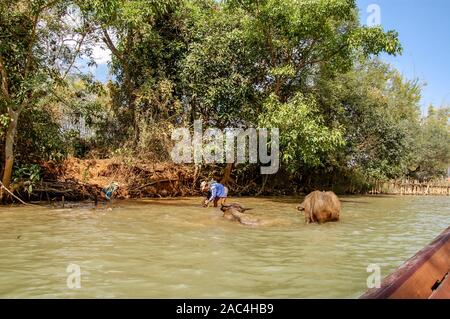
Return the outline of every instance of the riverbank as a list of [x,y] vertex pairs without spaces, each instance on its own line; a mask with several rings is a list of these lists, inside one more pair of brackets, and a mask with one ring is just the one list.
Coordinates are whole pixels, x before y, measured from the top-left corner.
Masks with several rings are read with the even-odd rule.
[[[32,183],[26,179],[13,183],[10,188],[13,193],[25,201],[44,201],[42,202],[95,200],[103,198],[101,190],[115,181],[120,186],[114,196],[115,199],[132,199],[200,196],[200,181],[214,179],[228,185],[231,196],[254,196],[289,195],[305,193],[310,189],[321,187],[309,185],[301,190],[295,181],[291,181],[286,173],[280,172],[270,177],[269,181],[264,176],[259,174],[259,168],[254,170],[238,169],[226,164],[218,165],[212,165],[176,164],[172,162],[146,162],[139,159],[127,157],[119,157],[104,159],[82,159],[71,157],[59,163],[49,161],[39,164],[40,170],[40,181]],[[4,202],[9,203],[12,197],[4,196]]]
[[[200,196],[199,185],[202,180],[213,178],[226,183],[232,196],[262,196],[303,195],[318,189],[327,190],[332,190],[339,195],[437,195],[446,196],[450,195],[450,183],[446,180],[423,183],[412,180],[382,182],[378,181],[369,182],[355,186],[351,180],[337,180],[331,185],[322,177],[310,178],[303,180],[296,180],[283,171],[266,177],[254,172],[245,170],[240,167],[236,168],[226,165],[196,166],[192,164],[177,165],[172,162],[146,162],[142,160],[120,157],[104,159],[81,159],[70,157],[59,163],[49,161],[40,164],[40,181],[31,182],[27,179],[19,180],[12,184],[10,189],[19,198],[25,201],[41,201],[45,202],[66,201],[100,200],[103,196],[101,190],[114,182],[118,183],[119,187],[115,195],[115,199],[131,199]],[[9,196],[3,196],[4,203],[15,201]]]
[[190,196],[198,194],[195,187],[197,176],[193,167],[168,163],[149,163],[126,160],[120,158],[108,159],[79,159],[71,157],[60,163],[48,162],[41,164],[41,180],[32,185],[31,191],[28,192],[30,183],[25,181],[12,184],[11,190],[25,201],[58,201],[63,199],[70,201],[94,200],[101,198],[101,190],[115,181],[120,186],[115,194],[115,199],[130,199],[160,197],[167,197]]

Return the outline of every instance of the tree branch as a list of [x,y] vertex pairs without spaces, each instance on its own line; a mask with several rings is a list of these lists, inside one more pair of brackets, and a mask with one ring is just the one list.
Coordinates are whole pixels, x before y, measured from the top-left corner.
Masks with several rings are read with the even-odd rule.
[[82,37],[78,43],[75,53],[70,64],[64,73],[62,80],[64,80],[70,71],[74,64],[79,53],[81,49],[81,47],[87,34],[87,32],[86,32],[82,34]]
[[0,68],[1,82],[1,86],[2,92],[6,99],[8,103],[10,102],[11,98],[9,92],[8,81],[6,68],[2,57],[0,54]]
[[104,42],[114,55],[123,63],[125,62],[122,55],[119,51],[115,46],[112,41],[107,31],[108,30],[106,30],[102,28],[103,38],[102,38]]
[[31,36],[31,40],[29,44],[26,60],[25,65],[24,74],[23,78],[25,82],[28,77],[30,70],[31,72],[32,60],[33,46],[34,46],[36,39],[36,34],[37,26],[42,8],[36,14],[34,18],[33,25],[32,33]]
[[298,68],[296,69],[300,70],[307,66],[308,65],[312,65],[323,62],[327,61],[333,57],[341,52],[347,45],[348,44],[342,44],[338,49],[326,56],[319,59],[314,60],[310,61],[305,61],[304,63],[300,64]]

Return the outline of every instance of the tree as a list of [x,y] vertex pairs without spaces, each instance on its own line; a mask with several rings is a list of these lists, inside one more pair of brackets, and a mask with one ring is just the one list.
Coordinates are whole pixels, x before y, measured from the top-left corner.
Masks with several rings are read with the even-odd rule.
[[333,152],[338,148],[344,144],[341,127],[329,128],[325,123],[323,117],[319,112],[317,104],[313,97],[306,97],[299,93],[295,97],[291,99],[286,103],[279,102],[275,95],[266,101],[264,108],[264,112],[260,115],[259,123],[261,127],[272,127],[279,128],[282,133],[280,140],[280,147],[283,151],[282,159],[291,173],[296,173],[304,164],[308,167],[316,167],[322,165],[323,159],[325,154]]
[[415,141],[411,138],[415,135],[419,124],[420,112],[420,95],[421,87],[415,80],[411,81],[404,79],[398,71],[376,59],[370,59],[362,58],[351,71],[333,78],[321,77],[314,91],[322,113],[327,123],[338,123],[344,130],[343,134],[345,145],[326,158],[326,166],[344,175],[348,172],[355,172],[362,175],[366,179],[386,179],[395,178],[404,174],[410,157],[414,151]]
[[274,1],[267,0],[261,1],[231,0],[225,2],[223,6],[212,6],[194,30],[200,35],[194,39],[187,56],[184,71],[192,114],[201,115],[209,123],[223,127],[230,124],[248,126],[267,125],[282,128],[281,135],[283,158],[291,172],[303,167],[323,166],[327,156],[342,146],[342,126],[337,122],[324,120],[321,116],[321,105],[315,101],[314,92],[321,77],[331,79],[352,69],[360,54],[366,59],[381,52],[396,54],[402,51],[395,31],[384,32],[380,27],[372,28],[360,26],[358,19],[357,8],[354,1],[338,0],[294,1],[290,0]]
[[421,125],[414,134],[414,154],[411,158],[408,175],[412,177],[423,181],[427,181],[437,177],[442,177],[446,176],[448,167],[450,162],[450,127],[449,125],[450,107],[444,107],[437,109],[430,104],[427,116],[421,121]]
[[21,114],[28,111],[42,96],[48,93],[52,86],[63,81],[74,65],[76,60],[82,53],[82,45],[90,27],[80,15],[77,23],[70,16],[76,14],[76,8],[70,1],[54,0],[46,0],[19,1],[11,2],[3,0],[0,3],[0,64],[1,86],[1,112],[8,117],[8,121],[5,137],[4,152],[5,158],[2,182],[7,188],[10,183],[14,161],[14,145],[17,133],[17,127]]
[[396,31],[385,32],[379,27],[366,27],[359,24],[357,7],[354,0],[316,0],[312,1],[296,0],[264,0],[260,1],[244,0],[230,0],[226,2],[227,13],[234,11],[244,11],[242,35],[247,45],[254,51],[257,56],[254,62],[260,71],[256,77],[255,87],[266,92],[266,97],[273,93],[279,98],[281,102],[286,102],[298,93],[314,85],[317,76],[325,72],[330,75],[342,73],[350,70],[355,60],[355,53],[360,52],[366,56],[374,55],[384,52],[391,54],[401,53],[401,48]]
[[[153,76],[152,71],[146,64],[145,56],[148,54],[146,45],[148,42],[155,43],[154,38],[158,36],[155,27],[162,24],[161,19],[171,10],[181,4],[183,0],[166,0],[162,1],[148,0],[96,0],[94,1],[84,1],[82,7],[84,12],[90,17],[90,21],[95,24],[98,37],[112,53],[112,69],[116,77],[116,85],[112,91],[115,106],[124,123],[123,128],[125,130],[131,126],[135,146],[139,140],[139,90],[142,85],[142,76],[147,74],[147,78]],[[130,133],[125,131],[120,133],[126,136]],[[158,47],[160,53],[166,48]]]
[[254,89],[255,78],[260,71],[255,62],[256,58],[254,51],[245,41],[243,34],[243,25],[242,20],[246,18],[243,12],[225,10],[216,3],[211,2],[195,13],[192,19],[192,40],[182,66],[183,91],[188,105],[188,110],[191,123],[200,116],[206,124],[220,128],[240,126],[246,127],[256,123],[258,113],[261,109],[261,102],[258,92]]

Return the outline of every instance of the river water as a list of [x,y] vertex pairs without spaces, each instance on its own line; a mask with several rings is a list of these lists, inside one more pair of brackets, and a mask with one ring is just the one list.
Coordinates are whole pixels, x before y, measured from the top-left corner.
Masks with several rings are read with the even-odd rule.
[[[200,198],[114,202],[113,210],[93,209],[91,204],[73,204],[70,208],[28,207],[0,207],[0,298],[91,298],[96,297],[115,298],[356,298],[367,290],[367,267],[371,264],[379,264],[382,278],[388,275],[450,225],[450,197],[343,197],[342,222],[322,225],[304,225],[302,217],[295,210],[296,198],[237,199],[242,205],[253,208],[251,213],[270,225],[260,227],[246,227],[223,219],[217,209],[200,207]],[[70,289],[73,285],[78,266],[80,271],[80,289]]]

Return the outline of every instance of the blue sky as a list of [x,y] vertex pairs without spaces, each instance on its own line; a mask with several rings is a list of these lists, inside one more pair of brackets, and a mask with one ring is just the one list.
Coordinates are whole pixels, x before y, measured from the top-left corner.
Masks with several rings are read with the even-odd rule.
[[[402,56],[394,57],[383,55],[382,59],[392,64],[408,79],[418,79],[422,83],[427,85],[423,88],[421,105],[424,113],[430,103],[436,106],[450,105],[450,0],[356,0],[360,11],[361,21],[364,25],[371,14],[367,12],[368,5],[378,5],[380,12],[381,24],[386,30],[393,29],[397,30],[404,50]],[[97,47],[97,53],[100,57],[99,66],[93,71],[98,80],[107,81],[108,68],[105,63],[109,58],[109,54]]]
[[382,59],[392,64],[406,77],[410,79],[418,78],[421,82],[426,84],[422,93],[422,110],[425,111],[430,103],[438,107],[445,105],[450,105],[450,0],[357,0],[360,11],[361,22],[365,24],[368,16],[367,9],[370,4],[377,4],[380,9],[381,24],[386,30],[391,29],[397,30],[404,50],[402,56],[392,57],[383,55]]

